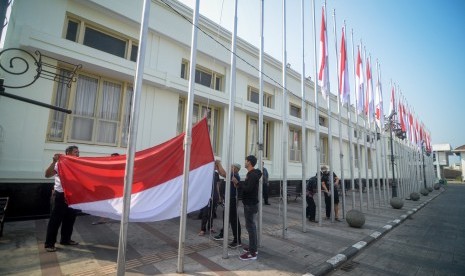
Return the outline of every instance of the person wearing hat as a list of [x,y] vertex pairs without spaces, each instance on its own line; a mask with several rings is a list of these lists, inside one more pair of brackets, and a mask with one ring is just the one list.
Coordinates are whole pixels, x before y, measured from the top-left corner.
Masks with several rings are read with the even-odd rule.
[[[232,229],[233,235],[233,241],[227,246],[231,248],[238,248],[241,244],[241,227],[240,222],[238,218],[237,211],[237,200],[238,202],[237,193],[237,188],[232,184],[235,182],[240,182],[240,177],[239,172],[241,168],[241,164],[235,163],[231,166],[231,175],[230,198],[229,220],[228,227],[230,223]],[[225,186],[223,181],[220,190],[220,200],[224,205],[225,191]],[[216,240],[223,240],[224,222],[223,218],[223,227],[218,235],[213,238]],[[224,219],[224,212],[223,217]]]
[[[325,203],[326,219],[330,219],[331,215],[331,191],[330,174],[329,170],[327,166],[323,165],[322,167],[321,165],[321,184],[325,193],[324,192],[325,198]],[[335,219],[336,221],[340,221],[339,217],[337,216],[339,215],[338,210],[339,199],[337,186],[339,182],[337,175],[333,172],[334,190],[334,205]]]

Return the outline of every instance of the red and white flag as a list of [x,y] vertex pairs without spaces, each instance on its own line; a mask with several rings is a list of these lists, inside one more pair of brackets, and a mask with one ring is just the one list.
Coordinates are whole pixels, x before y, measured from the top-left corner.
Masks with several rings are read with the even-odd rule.
[[389,115],[393,114],[393,113],[395,110],[395,91],[394,84],[393,86],[391,81],[392,88],[391,92],[391,96],[389,110]]
[[361,114],[364,110],[365,99],[364,80],[364,74],[362,60],[360,52],[360,48],[359,47],[358,52],[356,64],[356,92],[355,90],[356,96],[356,106],[357,114]]
[[340,70],[339,74],[340,80],[339,79],[340,89],[340,96],[341,104],[343,105],[350,102],[350,90],[348,65],[346,48],[345,35],[345,30],[343,26],[342,33],[341,45],[340,56]]
[[378,74],[377,85],[376,83],[375,102],[375,119],[377,124],[380,129],[382,129],[384,125],[384,118],[383,103],[382,90],[381,81],[379,75],[381,74]]
[[329,93],[329,72],[328,61],[327,38],[325,14],[324,6],[322,9],[321,31],[320,36],[320,48],[319,52],[320,56],[319,66],[318,83],[321,87],[323,98],[327,100]]
[[[183,189],[184,150],[183,144],[185,133],[159,145],[136,153],[135,157],[129,220],[137,222],[164,220],[180,216],[181,212],[181,197]],[[123,199],[126,156],[108,157],[77,157],[64,156],[59,159],[58,171],[63,187],[66,199],[70,207],[81,210],[90,214],[120,220],[123,212]],[[214,158],[209,137],[207,122],[205,118],[192,128],[192,144],[191,148],[188,195],[188,212],[198,210],[207,204],[211,194],[214,165]]]
[[371,66],[369,60],[367,59],[366,69],[367,85],[366,91],[365,108],[365,113],[367,116],[368,123],[371,123],[374,119],[374,95],[373,90],[372,73]]

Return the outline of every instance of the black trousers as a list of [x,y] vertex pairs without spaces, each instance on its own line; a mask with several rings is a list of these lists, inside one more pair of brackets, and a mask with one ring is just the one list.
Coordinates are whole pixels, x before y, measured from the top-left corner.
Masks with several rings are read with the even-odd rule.
[[210,199],[208,204],[200,210],[202,219],[201,224],[201,231],[205,231],[203,232],[210,231],[213,227],[213,220],[214,218],[213,213],[216,212],[216,206],[217,202]]
[[55,245],[57,238],[58,231],[61,225],[61,243],[66,243],[70,241],[72,236],[73,228],[76,218],[76,210],[69,208],[65,200],[64,193],[54,191],[51,202],[52,204],[52,208],[50,218],[48,224],[45,245],[45,247],[51,247]]
[[265,204],[268,204],[268,197],[269,183],[263,183],[263,199]]
[[314,200],[313,197],[309,196],[306,196],[307,207],[306,208],[306,215],[309,220],[315,220],[316,214],[316,205]]
[[[233,234],[233,241],[239,243],[240,245],[241,241],[241,227],[240,222],[238,218],[237,211],[237,202],[236,198],[231,198],[230,203],[229,219],[229,223],[231,226]],[[221,230],[220,234],[223,235],[224,227],[224,218],[223,221],[223,227]],[[224,209],[223,211],[223,219],[224,217]]]

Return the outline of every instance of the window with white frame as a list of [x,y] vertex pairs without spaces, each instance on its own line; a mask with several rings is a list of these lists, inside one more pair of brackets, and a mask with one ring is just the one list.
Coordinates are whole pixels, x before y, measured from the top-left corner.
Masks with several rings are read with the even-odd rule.
[[[255,102],[253,103],[259,104],[259,97],[260,97],[259,93],[259,89],[257,89],[251,86],[248,86],[248,93],[247,97],[248,101]],[[272,108],[273,100],[272,102],[273,97],[270,94],[263,92],[263,106],[270,108]]]
[[[53,104],[65,108],[73,110],[72,114],[67,116],[58,111],[51,111],[48,135],[48,141],[73,142],[117,146],[126,146],[129,120],[130,100],[132,93],[132,88],[126,88],[124,83],[111,80],[96,76],[82,73],[76,76],[76,82],[69,88],[63,84],[58,83],[54,96]],[[69,71],[62,68],[58,74],[65,75],[70,75]]]
[[87,46],[125,59],[128,59],[135,62],[137,58],[138,47],[136,41],[126,37],[113,31],[73,17],[68,17],[66,23],[66,28],[64,36],[67,40],[73,41]]
[[[197,65],[195,72],[195,83],[205,86],[218,91],[224,91],[223,84],[224,76],[212,70],[205,68],[201,66]],[[189,63],[187,60],[183,60],[181,64],[181,72],[180,77],[184,79],[189,79]]]
[[355,168],[359,168],[359,154],[357,148],[357,146],[355,145],[353,145],[354,151],[353,150],[354,154],[354,164]]
[[328,127],[328,122],[327,118],[323,116],[319,116],[319,125],[324,127]]
[[326,137],[321,137],[320,140],[320,163],[321,165],[326,164],[328,164],[328,138]]
[[368,159],[368,169],[372,169],[372,157],[371,150],[368,149],[367,153]]
[[294,128],[290,127],[289,130],[289,161],[300,162],[301,160],[301,144],[301,130],[299,129]]
[[289,114],[292,116],[299,118],[301,118],[301,109],[300,107],[293,104],[290,104],[289,109],[290,107],[289,111]]
[[[209,133],[213,151],[215,155],[219,155],[220,128],[220,108],[214,106],[198,103],[194,103],[193,108],[193,112],[192,123],[194,124],[198,122],[206,116],[209,130]],[[185,119],[187,107],[185,99],[180,99],[178,107],[177,130],[178,135],[179,134],[185,131]]]
[[[258,137],[259,132],[258,125],[258,118],[249,116],[247,119],[247,144],[246,155],[253,155],[258,156],[258,141],[259,135]],[[270,123],[266,121],[263,121],[263,159],[270,159]]]

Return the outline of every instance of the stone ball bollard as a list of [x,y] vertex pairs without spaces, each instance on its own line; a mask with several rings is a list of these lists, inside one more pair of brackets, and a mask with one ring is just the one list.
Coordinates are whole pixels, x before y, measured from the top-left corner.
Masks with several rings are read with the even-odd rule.
[[420,198],[420,194],[415,192],[412,192],[410,195],[410,199],[413,201],[418,201]]
[[360,228],[364,225],[365,221],[365,217],[363,213],[357,210],[353,210],[355,209],[348,211],[346,215],[346,220],[349,225],[350,226],[356,228]]
[[434,190],[439,190],[440,188],[440,184],[439,183],[435,183],[434,186]]
[[433,188],[431,187],[427,187],[427,188],[429,192],[433,192]]
[[422,188],[420,191],[421,195],[426,196],[428,196],[429,192],[429,190],[425,188]]
[[397,197],[392,197],[390,201],[390,205],[395,209],[401,209],[403,207],[404,203],[402,199]]

